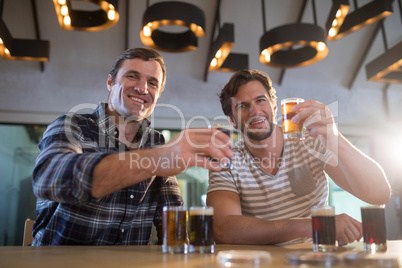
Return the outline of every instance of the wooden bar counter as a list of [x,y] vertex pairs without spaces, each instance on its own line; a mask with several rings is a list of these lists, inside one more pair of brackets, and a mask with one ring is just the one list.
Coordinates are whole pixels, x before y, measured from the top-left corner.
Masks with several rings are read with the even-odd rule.
[[[296,244],[288,246],[257,246],[235,245],[216,245],[215,254],[200,254],[196,253],[182,254],[165,254],[161,252],[161,246],[50,246],[38,247],[20,246],[0,247],[0,267],[15,268],[23,267],[36,268],[59,267],[78,268],[102,268],[111,267],[115,268],[138,267],[172,268],[185,267],[206,267],[210,268],[221,267],[218,261],[217,256],[219,251],[228,250],[249,250],[266,251],[270,253],[272,257],[271,263],[254,267],[296,267],[286,262],[286,254],[294,251],[312,252],[312,243],[306,243],[304,244]],[[378,255],[391,256],[399,258],[399,266],[402,267],[402,240],[393,240],[388,242],[388,249],[386,253],[381,253]],[[357,242],[346,246],[338,248],[336,254],[341,256],[343,254],[362,250],[362,242]],[[332,267],[346,267],[342,263]],[[318,266],[307,266],[310,267],[320,267]],[[245,267],[253,267],[249,265]]]

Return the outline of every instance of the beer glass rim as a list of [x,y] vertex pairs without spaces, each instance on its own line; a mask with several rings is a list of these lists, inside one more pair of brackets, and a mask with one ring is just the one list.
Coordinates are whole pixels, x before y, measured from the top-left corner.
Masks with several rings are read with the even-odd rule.
[[372,205],[362,206],[361,209],[384,209],[385,207],[384,203],[383,205]]
[[163,211],[187,211],[187,207],[185,206],[164,206],[163,209]]
[[[335,208],[334,206],[325,205],[321,206],[315,206],[311,208],[311,212],[312,216],[317,215],[321,215],[319,214],[315,214],[315,212],[323,211],[328,212],[324,214],[328,216],[336,215],[335,214]],[[331,214],[326,214],[329,213]]]
[[302,98],[296,97],[292,97],[294,98],[286,98],[281,100],[281,105],[285,104],[286,103],[295,102],[299,103],[304,102],[304,99]]

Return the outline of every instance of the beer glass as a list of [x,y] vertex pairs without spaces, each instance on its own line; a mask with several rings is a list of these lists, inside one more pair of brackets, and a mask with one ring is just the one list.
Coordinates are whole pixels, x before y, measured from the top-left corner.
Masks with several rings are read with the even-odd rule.
[[363,244],[365,252],[375,253],[376,252],[383,252],[387,250],[386,233],[385,210],[385,205],[379,205],[373,206],[361,207],[361,212],[363,232],[364,244]]
[[186,206],[163,206],[163,236],[162,253],[188,253],[187,228],[188,215]]
[[291,122],[291,120],[297,113],[291,110],[296,104],[304,102],[304,99],[300,98],[288,98],[281,100],[282,114],[283,124],[282,128],[285,141],[286,140],[296,141],[305,139],[304,138],[303,131],[303,125],[302,123],[296,124]]
[[313,241],[313,251],[317,252],[321,252],[336,251],[336,235],[335,216],[335,212],[334,207],[328,206],[323,206],[319,207],[317,206],[312,208],[311,212],[312,216]]
[[207,253],[214,253],[213,227],[213,216],[214,212],[213,207],[190,207],[189,217],[190,227],[190,252]]

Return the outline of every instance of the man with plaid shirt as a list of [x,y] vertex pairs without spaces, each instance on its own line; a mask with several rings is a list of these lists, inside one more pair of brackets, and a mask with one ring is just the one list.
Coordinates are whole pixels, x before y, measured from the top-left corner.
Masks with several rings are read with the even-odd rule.
[[136,48],[124,51],[116,60],[108,76],[107,87],[110,92],[108,103],[101,103],[92,114],[82,114],[70,113],[59,118],[49,125],[39,145],[40,151],[33,174],[33,191],[38,198],[37,205],[36,219],[33,230],[33,245],[145,245],[151,243],[152,222],[156,227],[159,244],[162,240],[162,209],[164,205],[180,206],[183,202],[175,176],[190,167],[199,166],[215,171],[221,170],[221,166],[210,159],[214,158],[223,161],[234,156],[230,148],[231,142],[226,135],[215,129],[187,129],[165,145],[163,135],[149,127],[150,123],[148,119],[164,87],[166,79],[166,71],[163,59],[155,50],[144,48]]

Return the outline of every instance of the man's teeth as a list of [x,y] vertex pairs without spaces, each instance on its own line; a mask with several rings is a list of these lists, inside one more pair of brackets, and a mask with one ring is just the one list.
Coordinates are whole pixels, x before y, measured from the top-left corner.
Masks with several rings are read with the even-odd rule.
[[139,99],[134,97],[130,97],[130,99],[137,102],[144,103],[144,100]]
[[266,120],[264,119],[259,119],[261,120],[251,122],[250,125],[253,125],[258,124]]

